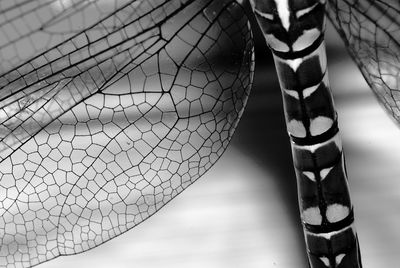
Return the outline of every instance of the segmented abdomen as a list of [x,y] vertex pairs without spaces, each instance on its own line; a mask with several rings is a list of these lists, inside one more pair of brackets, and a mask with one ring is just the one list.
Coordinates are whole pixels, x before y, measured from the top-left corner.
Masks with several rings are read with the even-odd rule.
[[274,58],[282,92],[287,129],[290,136],[294,163],[297,179],[300,211],[304,229],[310,264],[311,268],[334,267],[361,267],[357,237],[354,226],[353,208],[351,203],[342,147],[333,101],[329,86],[325,48],[323,39],[325,23],[324,11],[325,5],[324,1],[295,1],[291,3],[287,0],[253,0],[254,10],[267,42],[274,54]]

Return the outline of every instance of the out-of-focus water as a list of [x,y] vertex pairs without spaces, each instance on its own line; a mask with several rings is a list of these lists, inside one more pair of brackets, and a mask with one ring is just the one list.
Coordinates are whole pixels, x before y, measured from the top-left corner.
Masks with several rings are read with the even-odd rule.
[[[279,268],[307,267],[298,214],[295,179],[291,161],[289,142],[285,133],[277,81],[271,65],[258,64],[255,86],[246,111],[229,149],[211,171],[149,220],[125,234],[95,249],[79,255],[57,258],[39,267],[77,268],[86,267],[150,267],[247,267]],[[335,35],[327,40],[331,44],[329,56],[331,85],[334,89],[335,99],[338,110],[347,163],[364,266],[370,268],[395,267],[399,263],[400,233],[398,226],[400,219],[400,131],[379,105],[355,66],[338,44]]]

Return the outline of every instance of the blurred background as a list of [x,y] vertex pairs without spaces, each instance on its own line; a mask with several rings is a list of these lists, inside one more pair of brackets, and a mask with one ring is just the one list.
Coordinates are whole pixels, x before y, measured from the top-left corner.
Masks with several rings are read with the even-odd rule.
[[[296,181],[291,161],[289,140],[285,130],[279,87],[271,57],[259,35],[256,50],[256,67],[255,82],[247,107],[230,146],[218,163],[207,174],[154,216],[130,231],[97,248],[75,256],[61,257],[39,266],[43,268],[57,267],[61,268],[102,267],[122,268],[135,267],[151,268],[156,267],[205,267],[209,268],[240,267],[286,268],[307,267],[304,245],[297,204]],[[329,70],[331,82],[339,115],[339,123],[343,138],[349,176],[364,267],[372,268],[395,267],[400,261],[400,231],[398,227],[400,220],[400,131],[379,105],[333,29],[329,26],[327,39]]]

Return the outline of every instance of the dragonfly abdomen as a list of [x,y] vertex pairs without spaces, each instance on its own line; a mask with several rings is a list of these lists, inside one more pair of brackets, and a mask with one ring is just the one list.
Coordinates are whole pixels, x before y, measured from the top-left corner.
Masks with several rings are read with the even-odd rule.
[[353,223],[354,219],[347,178],[342,147],[333,100],[329,86],[325,46],[323,41],[325,20],[324,15],[324,1],[253,0],[254,10],[267,42],[273,53],[282,92],[287,129],[290,137],[298,187],[299,202],[301,218],[303,223],[310,264],[311,268],[333,267],[347,267],[356,268],[361,267],[357,237]]

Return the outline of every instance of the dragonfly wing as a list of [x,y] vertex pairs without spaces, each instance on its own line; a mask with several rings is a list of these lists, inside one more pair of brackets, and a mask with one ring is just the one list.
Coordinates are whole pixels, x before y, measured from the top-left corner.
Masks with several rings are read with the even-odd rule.
[[[71,18],[80,14],[73,6],[87,4],[86,10],[96,13],[102,1],[59,1],[25,1],[46,4],[60,3],[65,10],[44,23],[22,41],[19,37],[5,45],[14,48],[9,53],[19,58],[20,52],[15,47],[43,32],[51,36],[52,31],[59,34],[53,47],[46,46],[32,49],[24,56],[3,66],[0,82],[0,142],[0,266],[15,267],[29,267],[62,255],[79,253],[94,247],[132,228],[152,215],[208,170],[220,157],[229,143],[246,103],[253,77],[253,43],[248,21],[243,10],[235,1],[178,0],[116,1],[111,13],[102,13],[84,29],[80,23],[75,27]],[[89,8],[96,3],[95,10]]]
[[351,55],[359,67],[371,88],[372,88],[378,98],[393,117],[400,123],[400,2],[396,0],[328,0],[329,4],[328,9],[328,16],[344,40]]
[[32,1],[26,0],[20,1],[12,0],[0,0],[0,44],[0,73],[6,72],[35,56],[63,42],[82,31],[101,34],[114,28],[118,27],[123,23],[129,23],[129,15],[136,19],[141,12],[139,6],[138,1],[126,0],[117,0],[113,1],[101,0],[38,0]]

